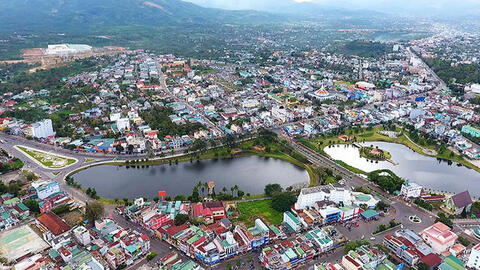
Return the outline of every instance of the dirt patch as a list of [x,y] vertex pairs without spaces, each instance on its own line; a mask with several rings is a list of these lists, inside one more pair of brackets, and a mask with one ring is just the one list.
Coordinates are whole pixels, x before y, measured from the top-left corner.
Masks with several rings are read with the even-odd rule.
[[83,221],[83,217],[79,210],[75,210],[70,212],[69,212],[62,215],[61,218],[64,219],[67,224],[72,227],[78,223]]

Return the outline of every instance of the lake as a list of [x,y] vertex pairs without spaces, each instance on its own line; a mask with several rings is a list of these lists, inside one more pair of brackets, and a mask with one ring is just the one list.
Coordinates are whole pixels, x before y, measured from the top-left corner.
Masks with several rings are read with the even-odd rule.
[[219,192],[225,187],[230,191],[231,186],[238,185],[240,189],[246,193],[257,194],[262,194],[267,183],[278,183],[285,188],[292,185],[309,182],[309,175],[305,169],[281,160],[256,156],[250,156],[230,159],[207,160],[188,162],[182,162],[178,164],[155,165],[143,168],[132,168],[134,167],[104,165],[92,167],[79,172],[72,177],[85,188],[91,187],[96,189],[98,195],[107,198],[117,198],[121,199],[125,197],[132,199],[140,197],[154,198],[160,190],[165,190],[168,196],[173,197],[178,194],[190,195],[195,184],[201,182],[215,181],[215,192]]
[[399,144],[383,142],[367,142],[360,145],[368,146],[372,145],[378,147],[391,153],[393,162],[400,163],[396,166],[386,161],[372,162],[364,158],[360,157],[358,149],[351,145],[337,145],[330,148],[327,147],[323,150],[334,159],[342,161],[352,166],[368,172],[380,169],[390,169],[400,177],[404,178],[417,183],[427,188],[435,190],[453,192],[460,192],[468,190],[472,196],[480,197],[480,174],[474,170],[463,166],[458,166],[456,162],[441,161],[436,158],[422,155],[403,145]]

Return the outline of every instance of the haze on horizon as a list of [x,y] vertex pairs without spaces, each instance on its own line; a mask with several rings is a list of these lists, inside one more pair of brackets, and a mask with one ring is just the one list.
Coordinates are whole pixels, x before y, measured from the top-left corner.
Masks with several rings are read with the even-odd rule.
[[[333,8],[340,8],[362,10],[368,10],[401,15],[424,16],[434,16],[457,17],[480,14],[480,0],[459,0],[455,1],[449,0],[184,0],[206,7],[210,7],[235,10],[256,10],[263,11],[282,12],[282,8],[287,6],[291,7],[305,5]],[[292,12],[292,9],[287,11],[283,9],[283,12]]]

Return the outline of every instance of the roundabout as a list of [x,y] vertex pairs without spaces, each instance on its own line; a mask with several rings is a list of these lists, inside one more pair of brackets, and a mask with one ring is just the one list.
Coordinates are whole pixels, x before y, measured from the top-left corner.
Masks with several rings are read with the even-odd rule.
[[410,215],[409,220],[413,223],[420,223],[422,222],[420,218],[415,215],[411,216]]

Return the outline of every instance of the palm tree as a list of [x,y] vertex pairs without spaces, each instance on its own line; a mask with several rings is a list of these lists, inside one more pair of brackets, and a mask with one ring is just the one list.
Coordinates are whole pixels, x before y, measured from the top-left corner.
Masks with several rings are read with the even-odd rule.
[[222,191],[223,193],[227,193],[227,188],[225,187],[223,187]]
[[[237,191],[237,195],[238,197],[238,192],[239,188],[238,185],[234,185],[233,189],[234,187],[234,191],[235,189]],[[233,194],[232,193],[232,195],[233,195]]]
[[235,188],[235,187],[236,186],[232,186],[230,189],[233,197],[234,194]]

